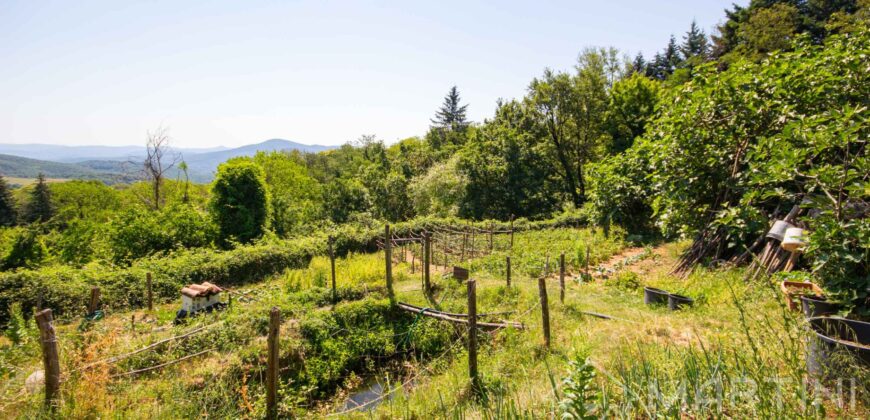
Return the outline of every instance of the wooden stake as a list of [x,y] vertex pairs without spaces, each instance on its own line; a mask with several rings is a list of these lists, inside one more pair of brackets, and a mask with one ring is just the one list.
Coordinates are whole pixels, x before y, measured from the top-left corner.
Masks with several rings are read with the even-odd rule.
[[510,256],[506,256],[506,283],[507,287],[511,287],[511,258]]
[[475,258],[475,230],[473,226],[472,225],[471,232],[471,241],[470,246],[471,248],[470,253],[470,257],[471,259]]
[[544,276],[547,277],[548,277],[550,272],[549,273],[550,268],[549,264],[550,256],[548,255],[546,256],[545,267],[545,271]]
[[490,254],[493,250],[494,246],[494,242],[493,237],[494,237],[493,230],[494,230],[492,221],[491,223],[490,221],[489,240],[489,246]]
[[57,408],[58,404],[60,380],[60,367],[58,359],[57,342],[54,328],[52,324],[53,319],[51,309],[46,309],[39,312],[36,316],[36,321],[39,328],[43,357],[45,388],[45,404],[52,411]]
[[510,249],[512,250],[514,243],[514,216],[512,213],[510,220]]
[[431,286],[430,282],[431,278],[430,268],[431,256],[431,238],[429,232],[424,232],[423,255],[423,267],[424,289],[427,293],[431,290]]
[[90,301],[88,307],[88,314],[92,314],[99,308],[100,296],[100,291],[99,287],[93,286],[91,292]]
[[268,339],[268,352],[266,385],[267,389],[267,411],[266,415],[267,419],[277,419],[277,392],[279,365],[279,333],[281,321],[280,311],[277,307],[273,307],[270,312]]
[[469,375],[473,392],[479,391],[479,383],[477,357],[477,323],[476,300],[476,285],[474,280],[467,280],[468,314],[468,355]]
[[549,348],[551,340],[550,337],[549,309],[548,308],[548,299],[546,287],[546,281],[544,277],[540,277],[538,280],[542,314],[542,326],[543,330],[545,347]]
[[135,332],[135,314],[131,314],[131,331],[134,332]]
[[560,255],[560,270],[559,274],[560,290],[560,302],[564,304],[565,290],[565,254],[563,251]]
[[148,310],[153,312],[153,304],[152,281],[152,274],[153,273],[150,272],[146,273],[147,293]]
[[392,241],[389,224],[385,224],[385,247],[386,281],[387,293],[392,304],[395,304],[395,298],[393,290],[392,277]]
[[328,249],[330,261],[331,271],[332,297],[332,302],[335,303],[337,302],[336,277],[335,263],[334,244],[334,239],[331,235],[328,239]]
[[585,266],[585,272],[586,278],[587,280],[591,279],[591,276],[589,270],[590,249],[587,245],[586,249]]

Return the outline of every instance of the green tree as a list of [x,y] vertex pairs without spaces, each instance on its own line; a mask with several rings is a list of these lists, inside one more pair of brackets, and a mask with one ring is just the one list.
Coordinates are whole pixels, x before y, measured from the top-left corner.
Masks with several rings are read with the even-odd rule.
[[659,83],[635,72],[633,75],[616,83],[610,91],[610,102],[606,113],[605,124],[607,130],[611,137],[610,149],[611,153],[619,153],[629,148],[637,137],[642,135],[647,124],[653,116],[658,103],[660,89]]
[[370,209],[368,197],[368,193],[364,185],[358,179],[352,179],[338,178],[327,184],[324,189],[323,197],[324,201],[323,206],[324,212],[329,219],[336,223],[347,223],[355,214],[364,212]]
[[12,226],[17,222],[18,214],[16,204],[9,185],[4,177],[0,176],[0,226]]
[[611,85],[619,76],[618,58],[615,49],[585,49],[580,55],[576,69],[576,75],[545,70],[543,77],[534,79],[529,87],[526,101],[551,146],[549,149],[565,187],[565,191],[575,206],[579,207],[585,199],[585,165],[597,159],[604,150],[607,137],[603,126],[608,103],[608,91]]
[[222,163],[219,167],[212,188],[212,197],[210,205],[210,211],[218,226],[219,238],[225,244],[232,240],[246,243],[263,235],[268,225],[271,198],[262,168],[252,162],[244,161]]
[[63,223],[67,223],[75,219],[85,219],[98,222],[106,221],[121,208],[121,200],[118,191],[98,181],[72,180],[70,181],[49,184],[52,201],[56,209],[55,219]]
[[559,200],[568,196],[553,165],[551,144],[544,127],[540,124],[538,111],[530,108],[527,104],[515,101],[499,103],[495,117],[480,128],[459,153],[458,169],[465,181],[465,189],[460,207],[460,216],[476,219],[490,218],[506,220],[513,215],[517,217],[536,217],[547,214],[554,210]]
[[689,29],[683,38],[683,43],[680,47],[680,51],[686,59],[697,56],[705,59],[709,53],[709,45],[707,37],[703,30],[698,27],[696,21],[693,20]]
[[41,172],[37,177],[37,181],[30,193],[30,198],[24,209],[23,216],[26,222],[31,223],[45,222],[51,219],[55,212],[54,204],[52,203],[51,192],[44,176]]
[[750,56],[757,54],[765,54],[773,51],[789,48],[800,27],[800,16],[799,11],[794,5],[779,3],[765,8],[760,8],[754,11],[745,23],[739,25],[738,36],[747,48]]
[[464,202],[467,181],[466,177],[459,170],[458,166],[459,156],[455,156],[445,162],[440,162],[429,168],[428,172],[412,179],[409,185],[409,194],[415,213],[419,216],[458,217],[460,205]]
[[285,236],[293,232],[300,227],[310,223],[319,217],[320,207],[322,203],[321,186],[319,182],[308,175],[307,169],[297,160],[297,156],[291,153],[283,151],[259,152],[253,157],[253,161],[263,169],[272,199],[271,214],[271,228],[279,235]]
[[436,116],[431,120],[432,124],[436,127],[453,131],[460,131],[467,126],[466,116],[467,104],[461,105],[461,98],[457,86],[453,85],[445,97],[442,105],[436,113]]
[[9,270],[17,268],[34,268],[43,262],[48,254],[40,236],[39,228],[29,227],[20,230],[13,240],[12,246],[9,252],[4,258],[0,267],[4,270]]

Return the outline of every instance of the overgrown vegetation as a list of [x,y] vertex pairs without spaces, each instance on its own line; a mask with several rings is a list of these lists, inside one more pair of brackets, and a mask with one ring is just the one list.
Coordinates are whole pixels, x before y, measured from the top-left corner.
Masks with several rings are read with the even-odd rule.
[[[693,23],[680,43],[675,36],[649,63],[641,55],[628,62],[613,48],[585,48],[572,71],[549,70],[530,82],[524,97],[500,101],[492,119],[470,122],[458,88],[451,88],[426,133],[388,145],[373,135],[321,153],[271,152],[226,161],[211,186],[190,183],[184,162],[170,153],[167,130],[149,137],[146,181],[109,186],[96,181],[49,182],[40,174],[35,184],[13,189],[0,177],[0,320],[5,338],[0,343],[0,414],[24,417],[44,416],[38,396],[17,391],[40,364],[38,335],[30,316],[38,305],[52,309],[58,322],[65,379],[60,416],[75,418],[118,417],[261,417],[264,413],[264,339],[268,308],[278,307],[283,315],[279,411],[282,416],[364,415],[344,408],[345,397],[373,379],[387,377],[388,391],[372,404],[375,417],[753,417],[774,418],[867,417],[868,371],[853,365],[854,406],[826,394],[830,383],[810,382],[805,362],[807,331],[800,318],[786,310],[771,277],[745,281],[741,267],[721,267],[756,244],[774,220],[800,205],[799,225],[811,233],[793,272],[774,277],[814,281],[854,319],[870,316],[870,164],[866,149],[870,126],[870,36],[867,1],[752,1],[745,7],[734,6],[711,39]],[[465,285],[442,275],[455,263],[469,269],[478,286],[478,313],[524,322],[525,330],[507,328],[480,337],[481,389],[469,389],[462,328],[400,311],[386,295],[384,254],[376,252],[387,223],[400,238],[470,226],[510,233],[497,235],[491,248],[472,256],[434,247],[433,293],[421,293],[418,244],[402,251],[393,269],[397,301],[457,313],[466,312]],[[238,300],[230,310],[194,317],[186,326],[171,326],[179,288],[203,280],[231,288]],[[563,304],[556,283],[548,281],[554,345],[542,348],[538,277],[553,277],[564,252],[569,279]],[[641,305],[642,286],[652,286],[694,298],[695,306],[676,313]],[[684,279],[667,274],[686,242],[618,254],[627,248],[695,237],[702,247]],[[200,326],[207,328],[191,338],[110,364],[90,364]],[[80,320],[91,286],[100,286],[106,320]],[[158,310],[143,312],[146,273],[151,273]],[[327,237],[337,253],[338,291],[331,291]],[[188,357],[200,357],[141,375],[128,372]],[[166,179],[164,171],[178,164],[179,180]],[[512,261],[512,287],[505,284],[507,256]]]

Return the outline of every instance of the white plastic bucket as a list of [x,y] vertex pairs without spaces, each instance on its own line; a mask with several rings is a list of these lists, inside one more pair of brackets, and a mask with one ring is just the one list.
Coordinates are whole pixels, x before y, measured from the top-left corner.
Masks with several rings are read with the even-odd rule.
[[805,232],[802,228],[793,227],[786,229],[781,245],[784,250],[792,252],[797,251],[804,247],[806,244],[806,236]]
[[766,236],[777,240],[782,241],[784,237],[786,230],[795,226],[783,220],[777,220],[773,225],[769,231]]

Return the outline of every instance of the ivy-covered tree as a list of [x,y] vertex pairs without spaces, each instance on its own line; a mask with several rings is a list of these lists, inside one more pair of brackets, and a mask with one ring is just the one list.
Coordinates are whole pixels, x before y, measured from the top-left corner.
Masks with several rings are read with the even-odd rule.
[[24,220],[29,223],[35,223],[48,221],[54,216],[54,208],[51,197],[51,192],[47,183],[44,175],[40,173],[34,186],[30,194],[29,200],[25,206],[23,213]]
[[262,236],[268,227],[271,199],[263,171],[261,167],[252,162],[244,160],[231,160],[220,165],[212,189],[212,197],[210,205],[211,214],[218,226],[219,238],[225,244],[231,241],[246,243]]
[[12,195],[10,186],[9,185],[4,177],[0,176],[0,226],[11,226],[15,224],[18,217],[18,213],[15,201]]

